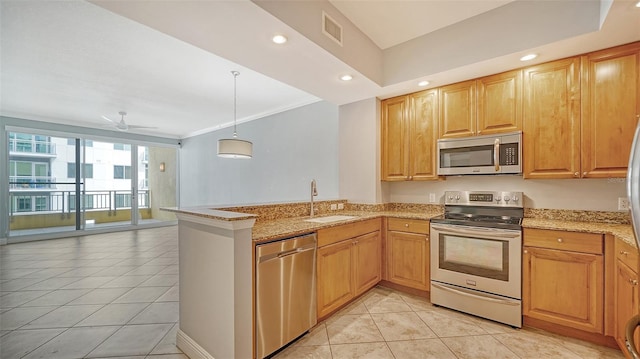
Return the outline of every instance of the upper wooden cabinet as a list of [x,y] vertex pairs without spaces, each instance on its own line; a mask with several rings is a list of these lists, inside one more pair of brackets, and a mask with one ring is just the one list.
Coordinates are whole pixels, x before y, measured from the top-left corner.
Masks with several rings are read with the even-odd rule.
[[570,58],[539,65],[525,69],[524,74],[523,156],[523,168],[524,178],[571,178],[579,176],[580,151],[580,87],[579,70],[580,62],[579,58]]
[[439,138],[463,137],[476,135],[476,110],[475,106],[476,100],[476,81],[472,80],[441,87],[439,90],[440,105],[439,126]]
[[382,107],[382,179],[388,181],[423,180],[437,179],[436,168],[436,159],[435,146],[437,138],[438,92],[434,89],[420,92],[409,95],[383,100]]
[[441,87],[439,91],[440,100],[439,133],[439,138],[463,137],[508,132],[520,130],[522,126],[522,69],[507,72]]
[[582,56],[582,99],[581,103],[582,115],[582,156],[581,165],[582,177],[626,177],[628,159],[640,109],[640,42],[628,45],[596,52]]
[[476,134],[481,135],[517,131],[522,129],[522,70],[515,70],[482,78],[477,80],[477,129]]
[[524,70],[524,103],[523,136],[524,178],[582,178],[625,177],[630,149],[640,109],[640,43],[627,45],[531,67]]

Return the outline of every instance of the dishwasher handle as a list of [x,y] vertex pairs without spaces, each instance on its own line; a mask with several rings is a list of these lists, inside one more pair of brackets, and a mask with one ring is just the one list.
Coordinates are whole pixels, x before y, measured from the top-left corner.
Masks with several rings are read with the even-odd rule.
[[302,253],[316,249],[316,243],[311,243],[306,245],[292,249],[292,250],[283,251],[276,253],[268,254],[258,257],[258,263],[263,263],[272,260],[277,259],[281,259],[293,255]]

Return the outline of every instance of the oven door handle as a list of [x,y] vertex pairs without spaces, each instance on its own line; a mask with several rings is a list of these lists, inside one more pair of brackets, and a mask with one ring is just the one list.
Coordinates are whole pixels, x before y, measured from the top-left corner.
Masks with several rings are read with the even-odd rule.
[[455,293],[456,294],[483,300],[507,305],[516,306],[520,305],[520,301],[514,299],[504,298],[498,298],[492,295],[487,294],[477,291],[466,290],[463,288],[459,288],[439,283],[432,281],[431,285],[439,289]]
[[460,226],[440,225],[436,225],[432,224],[431,227],[432,229],[445,232],[452,234],[467,235],[480,235],[489,234],[494,237],[503,238],[517,238],[521,237],[521,233],[518,231],[499,229],[489,228],[475,227],[471,230],[465,229]]

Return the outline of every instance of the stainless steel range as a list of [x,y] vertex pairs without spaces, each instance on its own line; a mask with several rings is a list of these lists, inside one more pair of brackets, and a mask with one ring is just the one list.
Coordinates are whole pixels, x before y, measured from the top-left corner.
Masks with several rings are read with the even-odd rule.
[[431,303],[511,325],[518,328],[522,326],[522,235],[521,224],[524,212],[522,192],[462,191],[446,191],[445,196],[445,215],[431,219],[430,229],[431,255]]

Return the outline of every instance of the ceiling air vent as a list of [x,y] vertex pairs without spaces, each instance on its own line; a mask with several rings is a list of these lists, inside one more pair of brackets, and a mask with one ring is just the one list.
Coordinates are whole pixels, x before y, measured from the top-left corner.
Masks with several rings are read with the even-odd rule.
[[332,18],[324,12],[322,14],[322,32],[331,39],[337,43],[341,46],[343,46],[342,39],[342,26],[340,25]]

